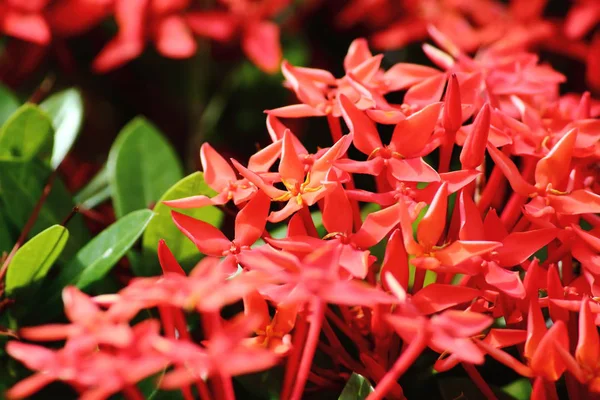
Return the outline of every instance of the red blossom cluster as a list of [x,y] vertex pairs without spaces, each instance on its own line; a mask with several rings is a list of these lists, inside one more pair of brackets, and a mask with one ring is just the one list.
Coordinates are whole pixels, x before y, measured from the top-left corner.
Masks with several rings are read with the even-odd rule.
[[337,24],[341,27],[348,28],[358,24],[366,25],[372,31],[371,42],[377,49],[384,50],[401,48],[412,42],[421,41],[427,38],[428,25],[433,25],[451,39],[461,51],[472,52],[483,46],[490,52],[500,55],[530,49],[543,49],[560,54],[587,64],[587,79],[589,86],[600,91],[600,32],[594,33],[594,27],[600,23],[600,2],[593,0],[572,0],[573,4],[565,19],[544,16],[549,0],[509,0],[507,4],[493,0],[425,0],[421,1],[401,0],[351,0],[337,16]]
[[[560,96],[558,87],[566,78],[525,51],[500,52],[485,48],[472,57],[442,30],[428,24],[427,32],[438,47],[427,44],[422,47],[436,68],[402,62],[383,71],[381,55],[372,55],[364,38],[353,42],[344,61],[345,75],[338,79],[326,70],[293,66],[283,61],[284,82],[296,95],[299,103],[268,111],[267,128],[273,143],[252,155],[247,164],[225,159],[206,142],[200,152],[206,183],[218,193],[213,198],[202,195],[165,202],[175,210],[217,205],[235,211],[235,231],[232,238],[206,222],[172,211],[173,222],[206,256],[187,277],[163,241],[158,249],[164,276],[135,279],[117,294],[90,298],[71,287],[62,292],[69,324],[23,328],[18,335],[32,341],[66,340],[64,347],[56,351],[15,341],[8,344],[7,352],[37,372],[8,391],[9,398],[24,398],[55,379],[71,384],[86,399],[105,398],[120,390],[130,399],[141,398],[136,383],[167,368],[160,387],[180,389],[187,400],[195,390],[201,399],[234,399],[231,377],[286,364],[281,399],[299,400],[306,391],[334,387],[356,371],[376,385],[368,400],[405,397],[398,379],[428,347],[441,355],[433,367],[442,372],[461,364],[483,393],[491,399],[495,396],[476,368],[488,355],[534,381],[534,399],[556,398],[555,382],[566,373],[572,398],[600,390],[598,325],[600,321],[600,187],[598,182],[600,153],[600,104],[588,94]],[[278,118],[327,117],[332,139],[331,146],[311,152]],[[191,314],[201,315],[201,335],[191,336],[185,319]],[[128,324],[144,309],[157,309],[160,319]],[[286,237],[271,237],[266,226],[286,221]],[[328,356],[335,367],[326,370],[313,364],[317,351]],[[224,318],[223,307],[236,304],[244,312],[234,318]],[[391,104],[386,97],[387,93],[404,91],[403,104]],[[353,180],[363,174],[374,185],[357,188]],[[517,345],[517,358],[504,350]],[[362,218],[363,202],[372,211]],[[477,7],[482,1],[456,2]],[[348,340],[358,351],[349,351]]]
[[110,16],[114,17],[118,27],[118,33],[97,56],[92,67],[97,72],[108,72],[140,56],[148,42],[152,42],[160,54],[166,57],[179,59],[193,56],[198,51],[195,36],[208,38],[222,42],[228,42],[239,39],[244,52],[250,60],[263,70],[272,73],[278,69],[281,59],[281,50],[279,42],[279,26],[270,20],[289,4],[290,0],[221,0],[216,8],[210,10],[200,9],[190,0],[1,0],[0,5],[0,31],[7,35],[40,45],[48,45],[54,37],[69,37],[80,34],[92,28]]

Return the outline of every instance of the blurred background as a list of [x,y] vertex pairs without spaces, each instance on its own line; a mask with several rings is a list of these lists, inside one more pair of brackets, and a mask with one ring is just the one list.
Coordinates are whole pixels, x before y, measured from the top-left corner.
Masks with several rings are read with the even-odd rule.
[[[60,89],[74,86],[81,90],[85,102],[86,116],[82,132],[70,157],[63,167],[76,166],[79,171],[89,171],[88,177],[105,162],[110,146],[120,129],[135,116],[144,115],[165,133],[183,159],[188,172],[199,168],[198,148],[206,140],[224,155],[244,160],[259,147],[268,143],[264,110],[295,103],[294,94],[282,86],[283,78],[280,73],[268,74],[259,69],[244,57],[238,41],[223,43],[199,38],[197,53],[188,59],[172,59],[160,56],[152,45],[147,45],[141,56],[118,68],[103,74],[93,72],[91,66],[95,57],[116,33],[119,28],[112,17],[106,19],[75,37],[53,37],[49,44],[41,45],[3,36],[0,57],[0,81],[17,92],[21,100],[39,100]],[[342,24],[340,15],[352,2],[341,0],[296,0],[288,3],[273,19],[280,26],[283,57],[295,65],[316,67],[328,70],[338,77],[343,75],[343,58],[352,40],[358,37],[366,37],[392,20],[402,19],[415,3],[449,3],[440,1],[375,1],[376,5],[357,22]],[[582,60],[561,56],[541,49],[541,58],[551,63],[554,68],[568,76],[568,85],[563,85],[563,93],[584,91],[585,64]],[[285,121],[310,146],[328,144],[328,133],[324,118]],[[422,42],[416,41],[399,49],[385,51],[383,69],[402,61],[431,65],[421,50]],[[542,11],[545,19],[564,18],[573,3],[566,0],[550,0]],[[73,190],[86,180],[81,175],[76,182],[68,182]],[[211,2],[197,2],[202,9],[212,7]]]

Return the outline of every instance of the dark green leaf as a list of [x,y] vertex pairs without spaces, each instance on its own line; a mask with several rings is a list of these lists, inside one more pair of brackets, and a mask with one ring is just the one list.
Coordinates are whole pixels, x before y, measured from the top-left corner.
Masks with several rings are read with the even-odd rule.
[[74,285],[83,290],[93,283],[103,278],[137,241],[154,215],[151,210],[138,210],[125,216],[108,227],[84,246],[76,255],[60,272],[58,276],[51,280],[44,289],[48,310],[47,315],[60,299],[62,290],[65,286]]
[[339,400],[364,400],[369,394],[373,392],[373,388],[370,383],[368,379],[364,378],[363,376],[356,373],[353,373],[348,381],[339,397]]
[[284,370],[282,366],[278,366],[266,371],[243,375],[234,377],[236,383],[240,383],[239,388],[245,391],[240,398],[251,398],[257,400],[278,400],[280,397],[283,379],[284,379]]
[[[200,256],[198,249],[174,224],[171,217],[171,209],[161,202],[165,201],[182,198],[194,195],[205,195],[210,197],[216,194],[204,181],[202,172],[196,172],[179,181],[164,194],[154,208],[155,216],[144,233],[142,242],[144,255],[144,261],[138,265],[144,270],[135,271],[137,275],[147,276],[160,274],[160,267],[157,260],[157,247],[159,239],[164,239],[176,258],[185,267],[191,267],[199,260]],[[185,214],[207,222],[218,228],[223,218],[223,212],[216,207],[208,206],[197,209],[177,210]]]
[[60,164],[71,148],[75,141],[82,125],[84,109],[83,105],[83,101],[79,92],[75,89],[69,89],[51,96],[40,104],[40,108],[46,112],[50,117],[55,131],[53,151],[51,161],[51,166],[56,169]]
[[11,231],[10,226],[8,221],[0,209],[0,256],[4,252],[9,252],[12,248],[14,244],[13,235],[11,235]]
[[[25,225],[41,196],[51,173],[50,168],[38,160],[33,162],[14,162],[8,161],[0,162],[0,200],[4,208],[5,215],[20,231]],[[60,179],[56,176],[51,190],[30,233],[30,238],[54,224],[61,224],[72,211],[74,204],[68,191]],[[89,234],[81,216],[77,214],[69,221],[68,226],[71,236],[61,257],[67,259],[73,256],[78,249],[88,240]]]
[[132,211],[148,207],[158,200],[163,193],[183,177],[182,166],[175,152],[170,144],[155,127],[143,118],[139,117],[128,124],[121,132],[111,148],[107,165],[115,212],[118,218]]
[[0,84],[0,126],[6,122],[11,115],[18,109],[20,103],[14,94],[7,88],[3,85]]
[[6,292],[9,297],[25,298],[33,295],[41,282],[64,248],[70,235],[65,227],[58,225],[54,225],[40,233],[24,244],[15,254],[9,266],[6,276],[5,288]]
[[32,104],[25,104],[18,109],[5,123],[0,131],[0,159],[11,160],[29,160],[36,156],[45,159],[49,158],[52,150],[53,131],[51,119],[36,106]]

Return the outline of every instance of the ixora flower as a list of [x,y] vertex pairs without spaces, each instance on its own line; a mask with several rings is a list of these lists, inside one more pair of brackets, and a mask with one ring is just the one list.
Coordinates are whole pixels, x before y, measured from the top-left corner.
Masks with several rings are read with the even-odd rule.
[[286,106],[267,111],[271,115],[289,118],[295,118],[331,115],[338,118],[342,113],[338,101],[338,97],[343,94],[351,100],[358,108],[363,110],[375,108],[375,116],[380,115],[383,120],[397,120],[403,118],[401,111],[391,105],[385,100],[384,95],[392,91],[388,87],[388,80],[385,73],[380,69],[382,55],[372,56],[365,39],[357,39],[351,44],[344,61],[345,76],[337,80],[330,72],[324,70],[292,66],[286,60],[282,64],[282,72],[286,79],[286,83],[295,93],[301,104]]
[[[382,47],[423,35],[434,41],[421,47],[435,67],[403,62],[387,67],[383,55],[372,55],[365,39],[354,39],[343,62],[344,75],[340,79],[325,70],[280,63],[286,86],[293,91],[299,102],[267,111],[266,126],[270,143],[244,160],[226,159],[207,143],[201,145],[200,158],[208,190],[187,197],[166,201],[177,235],[168,230],[156,246],[162,276],[132,277],[116,292],[93,297],[74,287],[63,288],[66,322],[18,328],[5,350],[34,372],[7,391],[8,398],[27,398],[55,380],[72,386],[84,399],[106,399],[118,393],[136,400],[150,380],[157,390],[180,390],[184,400],[234,399],[242,382],[283,373],[279,397],[285,400],[309,399],[315,391],[336,398],[342,383],[361,375],[370,400],[405,398],[426,369],[428,381],[438,379],[431,369],[467,375],[487,399],[496,396],[478,368],[509,368],[532,381],[532,398],[558,398],[557,381],[574,400],[599,392],[600,258],[600,110],[591,93],[559,95],[566,77],[525,49],[533,43],[546,45],[548,30],[580,37],[591,28],[579,10],[596,10],[583,0],[570,11],[584,26],[548,24],[543,17],[544,1],[513,0],[508,7],[490,0],[401,2],[400,8],[416,18],[411,22],[375,12],[395,11],[388,0],[353,1],[343,13],[342,22],[351,23],[364,9],[373,24],[396,25],[376,39]],[[272,20],[290,1],[221,1],[216,9],[198,10],[187,0],[113,0],[119,31],[97,60],[100,69],[110,69],[137,56],[149,41],[169,57],[187,57],[195,52],[194,34],[228,42],[238,36],[250,60],[272,73],[280,62],[279,29]],[[281,118],[300,118],[326,116],[329,131],[317,138],[322,148],[302,143],[301,124],[292,132]],[[213,205],[227,212],[221,227],[179,212]],[[187,274],[177,260],[184,240],[193,243],[201,259]],[[41,1],[26,11],[53,20]],[[15,2],[4,2],[0,11],[14,11]],[[57,348],[42,347],[39,342],[55,342]]]
[[23,2],[15,0],[5,1],[0,5],[0,24],[2,32],[8,35],[21,39],[39,44],[48,44],[51,38],[51,31],[48,23],[44,16],[43,12],[49,0],[36,0],[29,2]]
[[156,1],[140,0],[114,0],[114,10],[115,18],[119,26],[119,31],[116,37],[108,43],[96,58],[93,65],[94,70],[98,72],[105,72],[120,66],[139,56],[143,51],[147,40],[153,41],[160,54],[172,58],[186,58],[192,56],[196,51],[196,43],[192,33],[185,19],[185,12],[190,2],[189,0]]
[[262,0],[258,1],[250,0],[233,1],[229,0],[223,0],[219,2],[226,7],[227,11],[219,9],[204,12],[196,11],[189,13],[186,18],[190,27],[195,34],[220,41],[228,41],[240,36],[242,50],[252,62],[262,70],[269,73],[277,72],[282,56],[282,51],[279,43],[280,29],[276,23],[269,20],[278,14],[292,2],[288,0]]

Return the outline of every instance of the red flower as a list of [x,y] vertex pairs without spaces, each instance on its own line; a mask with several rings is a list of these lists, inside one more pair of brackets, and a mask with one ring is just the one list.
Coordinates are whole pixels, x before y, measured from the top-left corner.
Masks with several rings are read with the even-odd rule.
[[272,212],[269,217],[269,222],[279,222],[306,206],[311,206],[326,195],[326,193],[335,187],[335,183],[327,179],[328,174],[335,160],[339,159],[348,149],[352,135],[345,135],[325,153],[314,162],[307,172],[297,153],[293,143],[292,134],[288,131],[284,135],[280,162],[278,168],[280,181],[284,184],[286,190],[282,190],[274,186],[274,183],[268,181],[264,178],[244,167],[236,161],[232,160],[234,165],[242,175],[270,197],[273,201],[288,202],[281,210]]
[[[293,90],[302,104],[287,106],[267,111],[271,115],[290,118],[331,115],[338,118],[341,114],[338,96],[343,94],[361,110],[376,108],[385,112],[381,117],[385,119],[403,119],[402,112],[388,104],[383,95],[394,90],[389,88],[386,77],[380,69],[382,55],[372,56],[365,39],[357,39],[350,46],[343,64],[347,75],[337,80],[329,71],[311,68],[293,67],[285,60],[282,65],[282,70],[288,86]],[[377,113],[373,116],[381,114]]]
[[431,182],[440,180],[435,170],[424,161],[421,156],[433,150],[434,146],[430,146],[430,138],[440,113],[441,103],[436,103],[428,106],[397,124],[389,145],[383,145],[374,122],[362,112],[345,96],[340,95],[340,104],[344,118],[353,136],[353,143],[361,152],[368,156],[368,161],[360,162],[347,159],[338,161],[336,165],[348,172],[379,175],[384,168],[395,178],[402,181]]
[[282,53],[279,42],[280,30],[276,23],[269,21],[286,7],[291,2],[287,0],[262,0],[258,1],[246,0],[237,1],[225,0],[221,2],[228,7],[228,12],[218,10],[203,12],[192,12],[187,15],[187,21],[190,27],[195,34],[221,41],[229,41],[236,35],[240,36],[242,49],[250,60],[265,72],[272,73],[276,72],[281,61]]
[[134,315],[123,315],[101,310],[88,296],[74,287],[66,287],[63,291],[63,299],[66,315],[72,323],[68,324],[52,324],[35,327],[22,328],[18,331],[21,337],[35,341],[54,341],[64,339],[80,338],[95,342],[99,345],[105,344],[120,347],[126,347],[130,345],[133,339],[133,335],[127,321]]
[[219,257],[223,256],[235,258],[242,251],[248,250],[263,234],[269,210],[270,200],[265,193],[259,192],[238,212],[235,222],[235,238],[232,240],[227,239],[219,229],[203,221],[176,212],[172,212],[173,220],[176,226],[197,246],[201,253],[206,255]]
[[18,0],[8,0],[0,4],[0,28],[4,34],[16,37],[23,40],[33,42],[39,44],[48,44],[51,39],[51,32],[47,21],[44,16],[43,12],[49,0],[33,0],[25,2]]
[[447,183],[442,183],[427,212],[420,222],[417,228],[416,241],[414,240],[412,232],[412,220],[408,214],[406,207],[400,207],[401,225],[404,243],[407,252],[415,257],[411,261],[415,267],[435,270],[449,268],[455,272],[452,268],[476,256],[488,253],[502,245],[495,241],[484,241],[480,239],[475,241],[467,240],[459,240],[449,243],[438,245],[445,226],[448,190]]
[[189,4],[190,0],[174,0],[158,2],[146,0],[115,0],[114,11],[119,29],[117,36],[110,42],[106,46],[96,58],[93,65],[94,70],[98,72],[106,72],[127,63],[141,54],[148,40],[153,41],[159,53],[170,58],[186,58],[192,56],[196,51],[196,43],[183,13]]
[[81,337],[67,340],[64,349],[54,351],[38,346],[13,341],[7,344],[7,352],[13,357],[21,361],[29,368],[38,371],[34,375],[19,382],[7,392],[7,397],[15,399],[26,398],[53,381],[60,380],[70,384],[80,391],[82,399],[104,399],[122,390],[133,390],[136,383],[164,369],[168,363],[168,359],[154,350],[158,339],[159,325],[152,319],[133,326],[132,342],[126,347],[120,348],[116,351],[106,348],[98,349],[96,342],[85,337]]
[[200,153],[200,157],[204,173],[204,179],[210,188],[219,193],[213,199],[203,195],[196,196],[163,202],[170,207],[185,209],[190,208],[198,208],[209,205],[222,205],[233,199],[234,204],[240,204],[248,200],[256,192],[256,187],[246,179],[238,179],[236,173],[223,157],[216,152],[209,143],[204,143],[201,148]]

